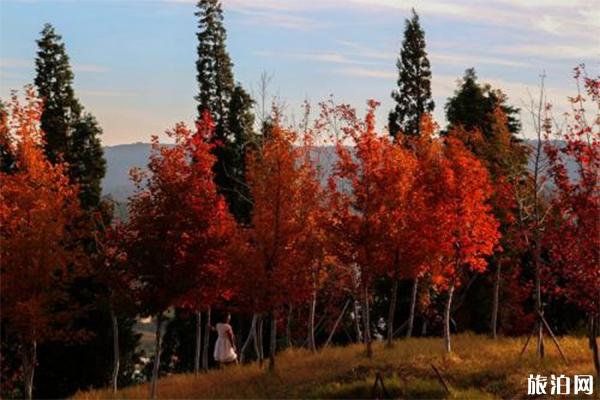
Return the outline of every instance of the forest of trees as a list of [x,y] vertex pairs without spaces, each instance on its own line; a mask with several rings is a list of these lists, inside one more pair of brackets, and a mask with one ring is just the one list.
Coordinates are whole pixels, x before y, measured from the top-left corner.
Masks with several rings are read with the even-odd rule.
[[[542,91],[530,110],[535,142],[523,141],[520,113],[501,90],[479,82],[475,70],[469,68],[444,107],[448,123],[443,129],[432,118],[431,72],[424,33],[415,10],[407,21],[397,62],[398,76],[387,128],[379,133],[375,119],[378,102],[369,99],[365,117],[346,104],[320,103],[315,118],[307,104],[301,124],[288,125],[275,101],[270,115],[255,115],[257,102],[233,76],[220,0],[200,0],[197,4],[197,116],[193,129],[180,122],[166,132],[175,145],[163,146],[154,136],[148,165],[130,172],[137,191],[127,202],[128,219],[115,219],[112,200],[99,196],[106,167],[100,140],[102,130],[92,113],[85,111],[73,88],[74,77],[63,40],[48,23],[40,33],[34,83],[0,104],[0,209],[2,397],[63,397],[90,387],[119,387],[143,380],[151,381],[149,398],[157,398],[157,378],[168,372],[200,372],[212,367],[210,325],[231,312],[241,362],[268,360],[268,370],[275,370],[277,350],[300,345],[314,351],[331,344],[364,343],[366,357],[372,356],[372,340],[416,336],[442,336],[448,353],[452,351],[452,333],[469,330],[495,337],[529,335],[540,359],[556,334],[587,332],[591,359],[600,374],[597,338],[600,333],[600,187],[600,79],[588,76],[581,65],[573,73],[581,92],[568,99],[571,109],[567,124],[556,124]],[[133,327],[144,316],[155,322],[152,359],[140,371],[139,334]],[[333,161],[333,171],[322,168]]]

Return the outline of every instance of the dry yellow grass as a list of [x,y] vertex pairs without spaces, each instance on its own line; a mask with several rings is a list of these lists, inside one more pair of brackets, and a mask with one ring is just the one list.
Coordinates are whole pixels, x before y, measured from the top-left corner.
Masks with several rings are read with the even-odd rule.
[[[546,342],[547,358],[541,362],[536,359],[532,344],[527,354],[519,359],[519,353],[524,343],[524,338],[504,338],[494,341],[486,337],[469,334],[453,336],[453,355],[444,354],[441,338],[420,338],[396,341],[393,348],[387,349],[380,343],[375,343],[373,359],[366,359],[361,345],[329,348],[314,354],[302,349],[289,349],[277,355],[277,371],[270,374],[266,368],[260,369],[257,365],[233,366],[199,375],[188,374],[168,376],[159,381],[158,397],[173,399],[222,398],[362,398],[370,396],[375,373],[379,371],[385,376],[386,385],[394,397],[409,398],[527,398],[527,377],[531,374],[592,374],[593,370],[586,339],[582,338],[564,337],[559,339],[570,364],[565,366],[551,342]],[[128,399],[147,398],[148,385],[140,385],[120,390],[115,398]],[[108,389],[77,393],[76,399],[111,399],[115,397]],[[436,365],[448,381],[452,394],[447,396],[431,367],[432,363]]]

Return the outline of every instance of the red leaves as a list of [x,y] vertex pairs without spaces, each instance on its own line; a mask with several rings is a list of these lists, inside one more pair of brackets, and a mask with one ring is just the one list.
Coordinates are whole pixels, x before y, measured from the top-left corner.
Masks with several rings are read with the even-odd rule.
[[139,278],[141,300],[149,314],[160,312],[173,305],[182,304],[198,309],[212,305],[225,290],[222,286],[226,280],[227,270],[225,250],[235,229],[234,221],[228,212],[223,197],[217,193],[212,170],[215,158],[211,151],[212,145],[208,143],[214,125],[206,115],[204,120],[199,123],[194,134],[182,123],[166,133],[176,141],[173,147],[162,146],[153,138],[147,182],[143,174],[137,174],[138,191],[129,204],[131,216],[127,229],[131,232],[128,247],[129,258],[135,273]]
[[253,202],[252,227],[242,228],[236,247],[235,270],[241,275],[232,279],[241,282],[239,293],[240,301],[255,312],[269,311],[284,304],[295,304],[307,299],[312,289],[312,267],[322,256],[320,241],[321,190],[314,167],[303,149],[294,146],[297,137],[295,133],[275,125],[261,150],[248,155],[247,168],[247,180]]
[[[561,146],[549,142],[545,148],[550,162],[550,174],[556,187],[555,196],[552,201],[553,213],[546,236],[546,243],[549,247],[552,260],[552,270],[565,284],[557,287],[567,300],[590,313],[600,313],[600,300],[598,296],[600,285],[600,226],[597,221],[600,214],[600,188],[599,184],[600,158],[600,119],[597,118],[588,123],[583,103],[590,100],[600,107],[600,79],[593,79],[586,77],[583,67],[576,68],[575,78],[579,81],[584,75],[584,85],[588,96],[580,95],[572,99],[575,123],[570,124],[566,132],[559,132],[558,137],[565,145]],[[569,174],[569,165],[575,166],[575,176]]]
[[10,328],[16,331],[25,342],[43,340],[50,336],[55,337],[65,319],[64,313],[53,312],[53,307],[64,300],[65,294],[61,289],[65,280],[79,274],[83,259],[78,241],[81,237],[80,223],[81,213],[77,196],[77,187],[70,184],[64,164],[53,165],[46,158],[42,149],[43,133],[38,126],[41,113],[41,102],[36,98],[32,89],[28,88],[26,94],[26,104],[22,105],[14,94],[9,106],[10,114],[2,126],[3,136],[10,137],[14,146],[11,150],[17,159],[17,170],[10,174],[0,173],[0,232],[2,268],[1,273],[2,317],[9,321]]

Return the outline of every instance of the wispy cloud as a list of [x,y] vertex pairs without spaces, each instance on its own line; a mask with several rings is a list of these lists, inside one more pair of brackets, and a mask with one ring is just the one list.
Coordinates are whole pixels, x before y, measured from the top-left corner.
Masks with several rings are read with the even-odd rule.
[[242,23],[250,25],[267,26],[272,26],[289,29],[298,30],[312,30],[322,28],[325,24],[314,19],[294,14],[269,10],[264,10],[252,8],[239,8],[232,11],[243,15]]
[[337,64],[371,65],[376,64],[375,62],[364,61],[353,59],[339,52],[308,52],[304,53],[300,52],[296,53],[290,52],[258,51],[253,53],[254,54],[267,57],[280,57],[319,62]]
[[335,72],[343,75],[359,77],[367,78],[384,79],[393,79],[397,77],[397,73],[392,70],[386,70],[366,68],[356,67],[350,68],[342,68],[335,70]]
[[[35,68],[35,62],[33,59],[17,58],[0,58],[0,68],[13,69],[31,69]],[[109,72],[110,68],[103,66],[95,64],[81,64],[75,63],[70,66],[74,72],[91,73],[102,73]]]

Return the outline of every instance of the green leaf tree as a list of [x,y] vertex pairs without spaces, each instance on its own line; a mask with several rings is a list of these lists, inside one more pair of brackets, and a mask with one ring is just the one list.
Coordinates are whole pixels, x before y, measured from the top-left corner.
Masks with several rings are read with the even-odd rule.
[[421,27],[417,13],[413,9],[411,19],[407,19],[401,51],[396,64],[399,72],[397,83],[398,88],[393,91],[391,95],[396,104],[389,114],[388,126],[390,134],[394,137],[400,130],[406,135],[420,136],[420,122],[423,115],[432,112],[434,108],[431,90],[431,72],[430,65],[427,55],[424,31]]

